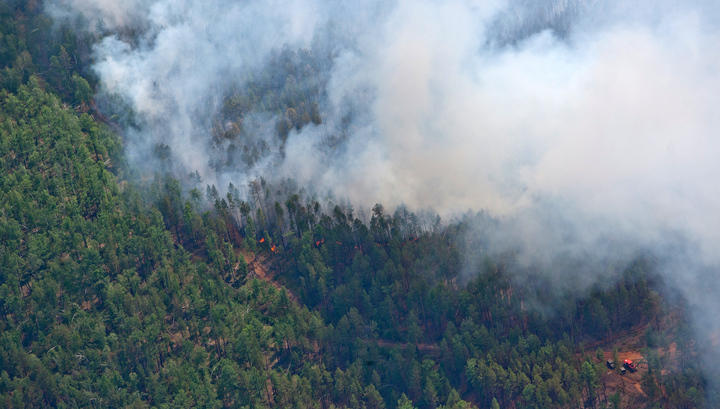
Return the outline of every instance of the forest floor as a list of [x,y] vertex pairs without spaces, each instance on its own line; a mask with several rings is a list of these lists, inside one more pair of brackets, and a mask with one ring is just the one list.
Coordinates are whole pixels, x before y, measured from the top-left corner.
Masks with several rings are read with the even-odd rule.
[[[437,344],[421,343],[414,344],[420,352],[425,354],[432,355],[439,355],[440,349]],[[386,348],[406,348],[408,344],[407,343],[395,342],[379,339],[377,341],[378,346]]]
[[[236,255],[244,257],[248,266],[248,278],[256,277],[269,283],[278,290],[285,289],[290,299],[295,303],[300,305],[302,301],[292,291],[275,280],[272,264],[272,255],[268,254],[257,254],[245,251],[238,250]],[[417,343],[415,347],[422,353],[430,355],[438,355],[440,351],[438,344],[422,343]],[[388,340],[377,339],[378,346],[386,348],[394,348],[398,347],[403,348],[407,348],[407,343],[386,341]]]
[[[626,338],[620,340],[614,345],[609,345],[610,348],[604,351],[606,360],[613,359],[613,348],[617,346],[620,350],[618,354],[618,360],[615,371],[607,368],[601,379],[603,386],[603,397],[612,395],[617,392],[620,392],[622,400],[621,407],[633,408],[643,406],[649,399],[641,384],[643,374],[649,369],[644,357],[639,350],[633,348],[638,344],[635,341],[641,340],[644,335],[644,328],[640,327]],[[637,372],[626,371],[624,375],[619,372],[623,362],[627,359],[632,360],[637,366]]]
[[[648,365],[641,351],[646,344],[645,334],[649,324],[643,324],[613,335],[604,340],[586,345],[585,350],[591,352],[597,348],[603,348],[605,360],[613,359],[613,349],[618,348],[618,360],[616,370],[607,369],[601,378],[603,389],[599,398],[603,402],[616,392],[620,392],[622,400],[621,407],[632,408],[639,408],[648,403],[650,399],[642,387],[642,375],[648,371]],[[291,300],[299,306],[301,303],[299,297],[276,280],[272,265],[272,254],[257,254],[238,250],[236,255],[244,257],[248,266],[248,278],[256,277],[269,283],[278,290],[284,289]],[[430,355],[436,355],[440,352],[438,345],[434,344],[419,343],[415,345],[420,352]],[[628,371],[623,375],[619,372],[625,359],[632,360],[637,366],[637,371],[633,373]],[[382,340],[378,340],[378,346],[388,348],[407,348],[407,343],[399,343]],[[672,342],[666,350],[661,350],[660,353],[668,356],[670,362],[674,362],[676,358],[676,344]]]
[[[598,348],[602,349],[604,353],[604,361],[600,363],[605,365],[605,371],[601,377],[601,388],[599,399],[603,402],[616,392],[620,392],[622,400],[621,408],[633,408],[640,407],[650,400],[641,385],[642,374],[648,371],[648,367],[645,358],[640,351],[645,345],[645,332],[648,325],[642,324],[609,336],[605,339],[585,345],[584,350],[590,354]],[[637,366],[637,371],[632,374],[629,370],[622,376],[620,369],[625,359],[632,360]],[[619,351],[615,370],[606,367],[606,361],[613,358],[613,351],[616,347]],[[582,359],[581,351],[577,351],[577,356]]]
[[272,256],[269,254],[261,254],[253,253],[237,250],[237,255],[245,258],[248,268],[248,278],[256,277],[263,281],[267,282],[280,291],[284,289],[287,294],[289,299],[299,306],[301,303],[298,297],[292,291],[275,280],[274,273],[272,267]]
[[[618,348],[618,358],[614,371],[607,367],[601,378],[603,392],[600,398],[603,402],[613,394],[619,392],[622,398],[621,407],[626,408],[638,408],[643,407],[651,400],[642,386],[642,377],[648,370],[648,365],[644,356],[641,351],[647,345],[645,337],[649,324],[643,324],[634,327],[621,333],[609,338],[607,342],[600,342],[586,346],[586,350],[590,352],[595,348],[599,347],[603,349],[605,360],[613,359],[613,349]],[[658,352],[667,359],[668,365],[673,366],[679,359],[675,342],[670,342],[666,348],[659,348]],[[627,371],[622,375],[620,369],[626,359],[634,362],[638,368],[636,372]],[[667,320],[664,325],[669,325]]]

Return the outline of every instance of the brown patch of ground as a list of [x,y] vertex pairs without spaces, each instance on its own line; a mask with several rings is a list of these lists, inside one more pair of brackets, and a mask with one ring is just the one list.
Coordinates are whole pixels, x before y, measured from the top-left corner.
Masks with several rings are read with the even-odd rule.
[[[435,355],[439,354],[440,349],[438,345],[435,344],[419,343],[415,345],[420,352],[431,355]],[[384,340],[378,340],[377,342],[378,346],[388,348],[394,348],[398,347],[402,348],[406,348],[408,344],[406,343],[400,343],[392,342]]]
[[[674,342],[672,342],[665,351],[660,350],[662,354],[666,357],[669,362],[678,362],[679,356],[677,349],[677,344]],[[670,371],[666,368],[661,370],[661,374],[664,375],[668,374]]]
[[[603,351],[605,361],[601,363],[605,365],[607,360],[613,359],[613,349],[618,348],[618,358],[615,369],[611,369],[606,366],[606,371],[601,377],[600,400],[604,403],[605,399],[619,391],[621,398],[621,408],[634,408],[639,407],[648,402],[648,396],[642,388],[641,382],[643,373],[647,372],[648,368],[645,358],[639,350],[646,345],[644,338],[648,324],[636,326],[624,331],[618,332],[609,336],[605,340],[592,343],[585,346],[586,353],[591,353],[600,347]],[[637,367],[637,371],[633,373],[627,370],[623,376],[621,369],[626,359],[633,361]]]
[[[606,343],[598,342],[586,347],[586,351],[591,352],[599,347],[603,349],[605,360],[613,359],[613,349],[618,348],[618,359],[614,370],[607,368],[601,379],[603,390],[600,394],[608,397],[619,391],[622,399],[621,408],[639,408],[644,406],[650,399],[642,387],[642,377],[648,370],[648,365],[645,358],[640,350],[646,346],[645,334],[648,328],[649,324],[635,326],[628,330],[615,334],[607,339]],[[666,364],[663,374],[668,374],[668,368],[673,368],[679,357],[676,342],[671,342],[666,349],[659,349],[659,353],[665,358]],[[626,359],[634,362],[637,367],[637,371],[633,373],[628,370],[622,376],[621,369]],[[664,328],[672,327],[679,316],[672,315],[666,316],[662,324]]]
[[[607,367],[606,373],[602,375],[603,395],[610,396],[619,391],[622,400],[621,407],[633,408],[643,404],[648,401],[647,395],[641,386],[642,374],[647,372],[647,365],[644,361],[644,357],[638,351],[629,351],[619,353],[619,361],[615,370],[611,370]],[[622,363],[626,359],[631,359],[637,366],[637,371],[633,373],[627,370],[623,376],[620,371]],[[606,354],[606,359],[612,359],[612,351]]]
[[[270,255],[266,254],[256,254],[240,251],[238,251],[238,256],[244,257],[248,267],[248,279],[256,277],[263,281],[267,282],[280,291],[284,289],[289,299],[296,304],[300,306],[300,300],[292,291],[284,287],[274,279],[274,274],[272,270],[272,260]],[[234,267],[237,269],[237,265]]]

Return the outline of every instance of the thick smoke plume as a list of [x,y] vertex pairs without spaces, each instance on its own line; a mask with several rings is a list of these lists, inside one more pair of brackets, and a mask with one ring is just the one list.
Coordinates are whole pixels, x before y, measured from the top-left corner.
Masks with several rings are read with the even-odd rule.
[[[142,164],[152,163],[157,144],[168,145],[174,159],[173,169],[199,172],[207,183],[241,185],[260,174],[272,181],[290,177],[320,193],[348,199],[356,205],[405,205],[451,215],[471,209],[482,209],[506,221],[495,241],[522,249],[527,263],[541,266],[560,283],[586,288],[602,276],[596,267],[628,259],[639,251],[649,251],[661,260],[668,282],[683,291],[696,312],[696,320],[710,332],[720,330],[720,320],[702,311],[720,311],[720,185],[720,18],[712,2],[566,0],[550,1],[373,1],[275,0],[271,1],[167,0],[141,1],[59,0],[47,2],[47,11],[81,25],[102,39],[95,48],[95,70],[103,84],[98,99],[110,107],[120,102],[133,113],[127,132],[128,153]],[[295,122],[296,110],[265,110],[279,94],[296,92],[308,94],[303,106],[321,118]],[[277,91],[254,99],[238,121],[225,114],[229,95],[246,95],[259,82]],[[295,76],[272,77],[288,65],[298,66]],[[575,260],[585,268],[565,268],[560,260]],[[277,131],[285,123],[290,130]]]

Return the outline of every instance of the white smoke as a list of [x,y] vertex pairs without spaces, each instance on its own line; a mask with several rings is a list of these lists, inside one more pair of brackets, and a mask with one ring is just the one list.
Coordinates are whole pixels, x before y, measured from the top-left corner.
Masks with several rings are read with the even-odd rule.
[[[82,14],[91,30],[101,19],[110,30],[136,29],[146,33],[134,44],[116,36],[105,37],[95,48],[96,70],[102,81],[102,93],[121,95],[145,122],[129,139],[129,152],[140,159],[158,141],[169,145],[187,170],[199,170],[207,181],[242,183],[255,174],[241,173],[215,174],[208,165],[208,118],[218,106],[227,88],[284,46],[321,50],[332,56],[327,71],[323,124],[291,132],[281,156],[279,143],[268,129],[262,135],[273,153],[249,172],[278,178],[289,177],[320,192],[330,191],[361,206],[405,204],[412,208],[431,208],[447,216],[473,207],[507,218],[513,227],[509,240],[522,243],[532,261],[551,266],[559,255],[623,258],[639,248],[654,248],[667,261],[668,281],[683,289],[697,312],[720,310],[717,267],[720,263],[720,134],[720,19],[712,2],[547,1],[543,2],[450,0],[330,2],[319,0],[230,1],[210,0],[159,0],[153,1],[55,0],[47,8],[61,18]],[[327,148],[327,139],[336,134],[349,135],[339,147]],[[699,315],[711,330],[720,330],[717,318]],[[599,246],[607,237],[620,239],[622,246]],[[675,246],[678,236],[694,250],[690,253]],[[559,272],[559,282],[567,282],[573,271]],[[581,286],[587,286],[597,278],[591,272]]]
[[103,1],[87,0],[61,0],[45,3],[46,10],[57,18],[75,20],[80,13],[84,17],[82,29],[87,29],[93,31],[102,28],[113,30],[142,26],[144,27],[150,7],[156,1],[136,0]]

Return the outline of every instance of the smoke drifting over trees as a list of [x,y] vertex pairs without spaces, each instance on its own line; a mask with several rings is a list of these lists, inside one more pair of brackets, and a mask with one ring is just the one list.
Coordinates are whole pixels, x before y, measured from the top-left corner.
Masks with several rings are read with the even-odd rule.
[[[697,321],[710,332],[720,330],[720,323],[711,311],[717,311],[720,257],[719,155],[720,57],[717,7],[701,1],[677,5],[672,2],[570,1],[329,2],[306,0],[232,2],[183,0],[129,1],[55,0],[46,9],[102,37],[94,51],[94,69],[102,82],[98,101],[126,127],[127,151],[143,169],[166,167],[184,176],[197,170],[206,182],[224,188],[230,182],[240,186],[260,175],[272,181],[289,177],[321,194],[327,192],[368,208],[375,203],[433,209],[444,215],[480,208],[505,220],[494,240],[497,250],[511,246],[524,250],[522,259],[557,278],[557,282],[586,287],[597,279],[599,271],[646,250],[662,261],[668,283],[681,289],[697,312]],[[172,164],[159,163],[156,146],[169,146]]]

